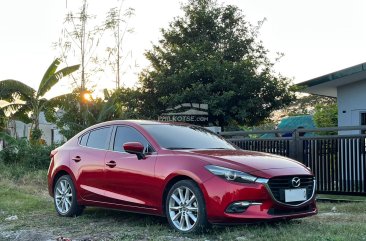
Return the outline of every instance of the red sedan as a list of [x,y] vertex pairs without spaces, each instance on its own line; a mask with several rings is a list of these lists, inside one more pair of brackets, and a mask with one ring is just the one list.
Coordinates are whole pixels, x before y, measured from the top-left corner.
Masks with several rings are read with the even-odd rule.
[[236,223],[280,219],[291,219],[309,216],[317,213],[315,198],[315,180],[310,170],[298,162],[287,158],[263,153],[242,150],[229,143],[219,136],[203,128],[191,125],[164,123],[149,121],[111,121],[92,126],[81,132],[51,153],[51,161],[48,174],[48,186],[50,195],[54,198],[54,202],[57,213],[62,216],[72,216],[81,214],[85,206],[98,206],[167,217],[169,224],[175,229],[181,232],[195,232],[206,228],[211,224]]

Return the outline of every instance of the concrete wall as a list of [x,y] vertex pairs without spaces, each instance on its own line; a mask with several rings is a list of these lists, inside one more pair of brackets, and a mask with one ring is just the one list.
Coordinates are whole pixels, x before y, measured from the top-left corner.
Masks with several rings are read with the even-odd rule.
[[18,139],[25,138],[27,138],[29,135],[29,126],[31,125],[28,125],[20,121],[16,121],[12,120],[8,122],[8,130],[10,131],[10,135]]
[[[42,125],[41,123],[39,127],[42,131],[42,135],[41,139],[45,140],[45,142],[49,145],[53,143],[60,143],[66,141],[66,138],[60,134],[55,125],[47,123],[48,124],[43,123]],[[52,133],[53,131],[53,135]],[[53,141],[52,139],[53,137]]]
[[[356,126],[360,125],[360,113],[366,112],[366,79],[343,86],[337,87],[338,115],[338,127],[345,126]],[[360,131],[343,131],[339,134],[360,134]]]
[[[39,127],[42,131],[42,135],[41,139],[42,139],[49,145],[53,143],[60,143],[66,141],[66,138],[61,134],[59,132],[56,125],[47,122],[45,118],[43,111],[41,114],[40,112],[40,122]],[[29,138],[30,134],[30,130],[31,124],[26,124],[20,121],[10,121],[8,125],[8,127],[12,136],[18,138]]]

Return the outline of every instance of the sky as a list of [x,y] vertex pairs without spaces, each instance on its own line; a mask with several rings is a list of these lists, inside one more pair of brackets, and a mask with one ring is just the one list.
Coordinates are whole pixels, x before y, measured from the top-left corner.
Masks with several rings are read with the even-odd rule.
[[[217,0],[221,3],[235,5],[242,9],[247,21],[255,25],[266,17],[266,21],[260,30],[258,38],[270,52],[270,57],[274,57],[276,52],[284,53],[284,57],[274,66],[274,70],[298,83],[335,71],[361,63],[366,62],[366,15],[364,11],[366,7],[366,1],[362,0],[264,0]],[[33,87],[37,88],[45,71],[54,58],[58,57],[58,51],[52,47],[52,43],[58,40],[65,25],[64,20],[67,13],[71,11],[75,11],[81,6],[82,0],[2,0],[0,10],[0,80],[13,79],[21,81]],[[127,22],[134,32],[124,38],[124,51],[129,54],[124,67],[123,84],[130,87],[136,85],[138,77],[138,73],[150,63],[144,58],[144,52],[152,47],[152,43],[156,43],[161,37],[160,28],[166,28],[175,16],[183,15],[180,6],[188,0],[124,0],[123,8],[131,7],[135,9],[135,15]],[[121,2],[117,0],[89,0],[89,9],[91,13],[96,15],[96,21],[103,19],[110,8],[119,6]],[[106,66],[106,72],[95,76],[94,83],[96,91],[106,87],[111,88],[115,86],[111,73]],[[52,91],[51,95],[55,95],[69,91],[71,80],[65,77]]]

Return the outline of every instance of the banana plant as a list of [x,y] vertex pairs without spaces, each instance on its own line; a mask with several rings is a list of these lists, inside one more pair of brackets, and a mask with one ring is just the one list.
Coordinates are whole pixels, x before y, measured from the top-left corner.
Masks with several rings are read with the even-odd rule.
[[31,130],[39,130],[39,114],[47,108],[47,104],[51,99],[44,98],[45,94],[64,77],[72,73],[78,69],[80,65],[77,65],[66,67],[60,70],[57,70],[61,62],[57,57],[49,66],[42,79],[37,90],[36,90],[24,83],[17,80],[9,79],[0,81],[0,99],[7,101],[7,104],[1,107],[2,111],[10,114],[12,118],[21,120],[27,123],[32,123]]

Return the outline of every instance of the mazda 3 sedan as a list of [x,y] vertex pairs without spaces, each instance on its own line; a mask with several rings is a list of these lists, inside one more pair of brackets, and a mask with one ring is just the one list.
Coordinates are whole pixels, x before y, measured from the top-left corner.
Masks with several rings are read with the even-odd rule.
[[317,214],[315,199],[315,179],[310,170],[299,162],[283,157],[264,153],[241,150],[221,137],[201,127],[186,124],[164,123],[149,121],[112,121],[94,125],[81,132],[60,147],[51,152],[51,161],[48,173],[48,187],[50,195],[54,198],[55,209],[60,216],[73,216],[81,214],[85,206],[96,206],[154,215],[165,216],[172,228],[181,232],[196,232],[207,228],[212,224],[225,224],[299,218]]

